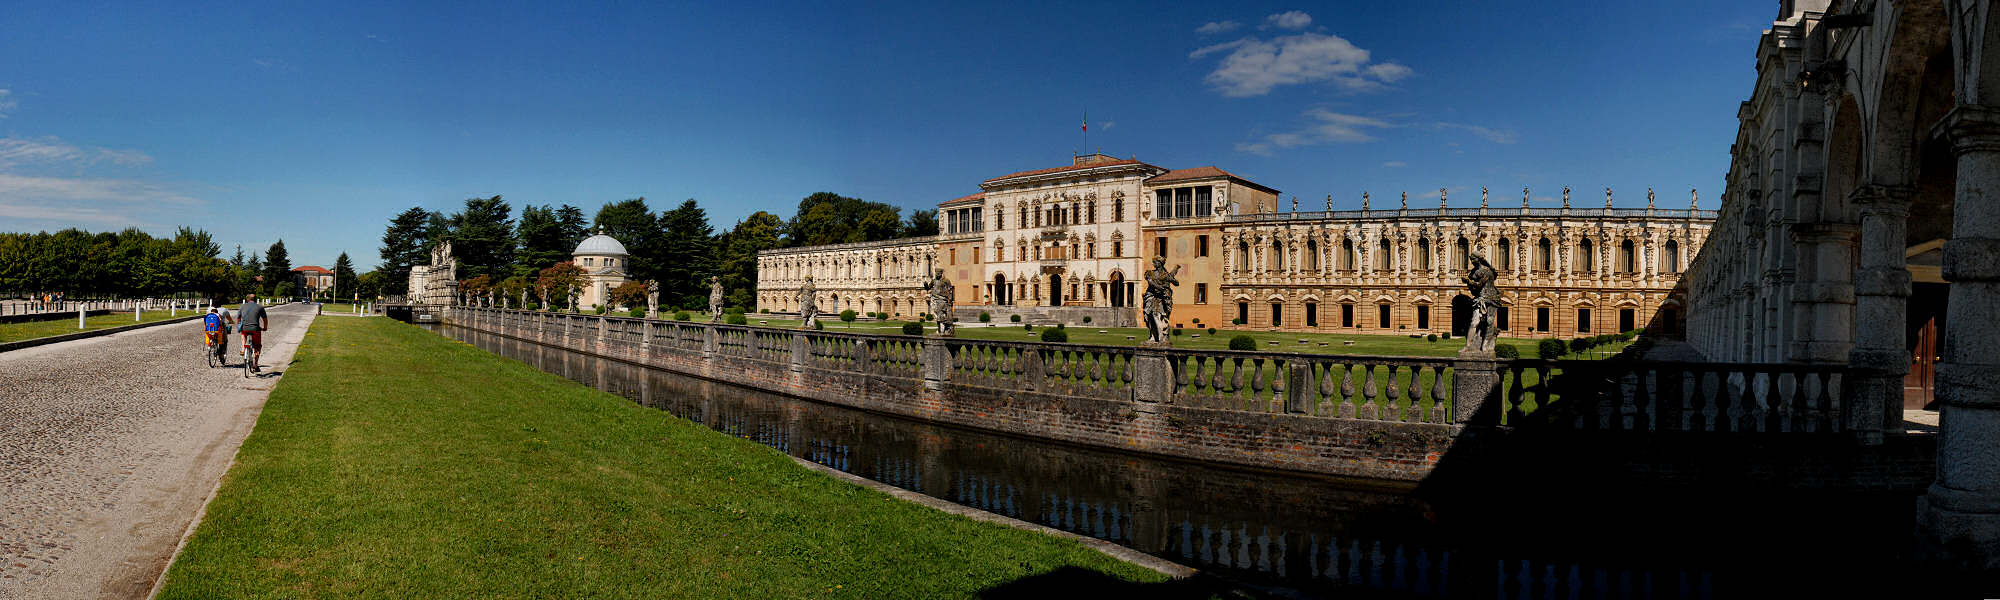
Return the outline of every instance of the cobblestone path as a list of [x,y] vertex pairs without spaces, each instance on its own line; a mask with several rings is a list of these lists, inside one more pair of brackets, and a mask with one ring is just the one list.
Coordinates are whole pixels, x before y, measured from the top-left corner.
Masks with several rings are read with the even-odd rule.
[[199,320],[0,354],[0,598],[142,598],[149,594],[180,540],[229,465],[313,318],[309,307],[294,305],[269,310],[272,331],[265,333],[264,377],[244,379],[234,347],[229,363],[239,368],[208,368],[201,354]]

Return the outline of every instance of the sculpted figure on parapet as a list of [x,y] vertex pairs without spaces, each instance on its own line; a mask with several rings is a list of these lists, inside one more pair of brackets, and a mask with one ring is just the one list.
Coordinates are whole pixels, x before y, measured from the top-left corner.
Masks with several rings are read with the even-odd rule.
[[646,280],[647,302],[647,312],[648,318],[657,318],[658,314],[658,303],[659,285],[656,280]]
[[1146,273],[1147,288],[1142,299],[1142,309],[1149,332],[1147,344],[1164,345],[1169,343],[1170,323],[1170,316],[1173,304],[1173,286],[1178,285],[1177,277],[1181,266],[1177,266],[1171,271],[1166,270],[1164,257],[1156,256],[1153,260],[1153,269]]
[[572,283],[568,291],[568,296],[569,304],[573,312],[580,312],[579,304],[582,290],[580,285]]
[[953,284],[945,278],[945,270],[936,268],[933,280],[924,283],[924,288],[929,290],[929,309],[937,323],[937,334],[942,335],[952,335],[954,331],[953,319],[951,315],[955,292]]
[[1495,321],[1499,306],[1499,294],[1495,285],[1497,272],[1481,253],[1472,253],[1468,257],[1472,267],[1462,279],[1472,297],[1473,311],[1468,327],[1465,352],[1489,354],[1494,352],[1497,341]]
[[724,291],[723,285],[720,283],[719,276],[712,276],[709,300],[709,308],[712,322],[721,322],[723,317]]
[[801,318],[801,329],[815,329],[817,324],[816,286],[811,275],[806,275],[803,284],[796,297]]

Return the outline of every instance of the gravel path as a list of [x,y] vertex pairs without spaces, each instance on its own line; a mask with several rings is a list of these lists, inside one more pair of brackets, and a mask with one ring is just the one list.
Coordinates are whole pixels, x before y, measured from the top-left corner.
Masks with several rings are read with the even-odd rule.
[[264,377],[244,379],[240,368],[208,368],[200,355],[200,320],[0,354],[0,598],[143,598],[149,593],[187,529],[217,485],[313,318],[310,308],[294,305],[269,310],[272,331],[265,333]]

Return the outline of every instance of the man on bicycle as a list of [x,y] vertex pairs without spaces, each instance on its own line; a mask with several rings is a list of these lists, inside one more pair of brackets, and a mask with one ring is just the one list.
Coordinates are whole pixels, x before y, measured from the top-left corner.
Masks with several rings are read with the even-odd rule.
[[256,359],[261,356],[261,333],[268,328],[268,318],[263,307],[257,303],[255,293],[246,295],[245,299],[239,307],[237,329],[254,352],[244,357],[250,363],[252,372],[261,371]]
[[226,313],[212,307],[203,318],[204,324],[205,340],[218,360],[222,359],[226,354],[228,331],[230,320]]

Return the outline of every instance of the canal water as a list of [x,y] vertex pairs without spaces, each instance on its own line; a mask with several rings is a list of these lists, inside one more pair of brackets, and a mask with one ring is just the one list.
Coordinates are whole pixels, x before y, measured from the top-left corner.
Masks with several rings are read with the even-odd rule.
[[[1559,518],[1567,499],[1535,496],[1532,490],[1494,490],[1494,500],[1522,518],[1509,525],[1524,533],[1518,547],[1542,546],[1535,556],[1494,555],[1490,544],[1481,560],[1457,551],[1469,537],[1463,526],[1449,537],[1433,507],[1407,486],[1224,467],[1088,448],[924,422],[809,401],[445,324],[431,327],[446,336],[812,462],[886,484],[1019,519],[1112,542],[1288,597],[1329,597],[1359,591],[1416,596],[1456,595],[1450,586],[1472,581],[1479,595],[1513,597],[1710,597],[1722,581],[1706,567],[1673,565],[1687,549],[1653,542],[1657,534],[1633,535],[1615,530],[1617,518],[1570,524]],[[1560,542],[1560,557],[1546,555],[1548,545],[1535,543],[1534,534],[1558,535],[1562,531],[1585,532],[1593,542]],[[1732,542],[1716,538],[1703,552],[1726,550]],[[1642,501],[1623,508],[1623,515],[1645,515]],[[1730,513],[1741,512],[1734,500],[1720,500]],[[1630,555],[1634,548],[1656,550],[1650,556]]]

